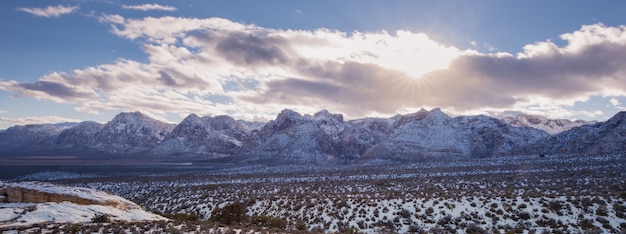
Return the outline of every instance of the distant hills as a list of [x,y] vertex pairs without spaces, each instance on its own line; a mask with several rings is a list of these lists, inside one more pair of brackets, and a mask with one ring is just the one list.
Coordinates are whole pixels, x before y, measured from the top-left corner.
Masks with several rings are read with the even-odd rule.
[[626,152],[626,112],[620,112],[605,122],[591,122],[548,119],[544,117],[525,114],[499,119],[481,115],[451,117],[436,108],[429,111],[423,109],[415,113],[384,118],[367,118],[345,121],[342,115],[330,113],[324,110],[312,115],[302,115],[291,110],[283,110],[274,120],[264,123],[236,120],[229,116],[202,117],[192,114],[176,125],[161,122],[138,112],[120,113],[105,125],[88,121],[76,124],[46,124],[15,126],[0,132],[0,155],[47,155],[72,154],[87,158],[91,155],[112,156],[137,156],[152,160],[181,161],[224,159],[233,162],[319,163],[349,163],[361,160],[418,160],[426,158],[453,157],[488,157],[527,154],[601,154]]

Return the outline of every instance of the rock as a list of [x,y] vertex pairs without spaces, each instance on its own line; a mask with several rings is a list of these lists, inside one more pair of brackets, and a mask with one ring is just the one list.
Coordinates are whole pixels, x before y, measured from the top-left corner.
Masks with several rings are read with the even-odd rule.
[[83,205],[103,205],[115,207],[122,210],[137,209],[141,209],[140,206],[123,198],[100,191],[92,189],[86,188],[71,187],[41,182],[18,182],[14,183],[5,183],[6,199],[8,202],[15,203],[25,203],[70,202]]

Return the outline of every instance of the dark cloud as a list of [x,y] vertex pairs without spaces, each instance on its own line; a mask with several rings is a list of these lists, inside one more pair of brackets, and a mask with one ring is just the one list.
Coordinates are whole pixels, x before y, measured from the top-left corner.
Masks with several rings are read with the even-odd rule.
[[626,65],[621,61],[626,61],[626,45],[622,44],[605,43],[605,44],[592,45],[573,51],[556,50],[552,52],[526,57],[522,56],[470,55],[461,56],[452,61],[449,68],[432,72],[419,79],[410,78],[403,73],[372,64],[349,62],[342,63],[330,62],[323,64],[301,64],[298,70],[306,79],[291,78],[267,83],[267,90],[248,100],[286,104],[302,104],[315,106],[321,108],[332,105],[342,112],[357,116],[371,112],[394,113],[408,107],[418,107],[425,106],[451,108],[461,111],[484,108],[512,108],[516,104],[527,101],[532,97],[542,97],[554,100],[587,96],[591,93],[600,93],[608,89],[618,89],[626,93]]
[[223,35],[216,34],[215,32],[208,32],[203,34],[195,34],[190,36],[202,43],[206,46],[213,47],[220,57],[224,58],[236,65],[243,66],[268,65],[281,65],[288,64],[290,60],[289,55],[294,53],[289,50],[291,42],[279,36],[274,36],[262,34],[257,35],[243,32],[229,32]]
[[187,76],[178,71],[174,69],[168,69],[166,70],[162,70],[158,72],[160,76],[156,79],[162,82],[162,84],[171,88],[189,88],[206,89],[211,85],[209,83],[200,78]]
[[95,97],[92,93],[88,92],[83,92],[79,91],[72,87],[60,83],[45,81],[38,81],[34,83],[19,83],[15,84],[15,89],[21,90],[21,94],[25,91],[37,91],[42,92],[55,97],[66,99],[79,99]]
[[243,100],[258,103],[277,103],[291,105],[307,105],[322,109],[334,106],[343,112],[355,115],[363,115],[373,111],[385,113],[395,113],[399,108],[415,105],[419,96],[417,90],[413,89],[417,81],[408,77],[400,72],[386,69],[376,65],[351,62],[339,63],[328,62],[322,65],[304,67],[302,73],[308,75],[315,75],[316,80],[308,80],[293,78],[273,81],[266,83],[267,90],[254,97],[248,97]]

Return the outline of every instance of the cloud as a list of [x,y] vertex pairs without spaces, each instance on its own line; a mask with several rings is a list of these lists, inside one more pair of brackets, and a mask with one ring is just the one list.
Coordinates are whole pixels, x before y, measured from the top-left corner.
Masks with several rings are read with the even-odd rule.
[[56,116],[39,116],[35,117],[24,117],[18,118],[0,117],[0,126],[26,125],[31,124],[46,124],[53,123],[76,122],[81,122],[82,120],[75,119]]
[[171,17],[128,19],[118,15],[102,15],[99,21],[111,25],[111,32],[120,37],[139,42],[148,57],[147,63],[121,59],[113,63],[94,66],[68,72],[53,72],[32,83],[0,80],[0,88],[19,96],[31,96],[42,99],[75,103],[78,111],[96,113],[105,110],[140,110],[155,116],[163,116],[168,113],[228,114],[240,118],[270,118],[285,107],[305,112],[327,109],[354,117],[369,115],[387,115],[414,110],[423,107],[440,107],[451,112],[467,112],[507,110],[520,110],[564,112],[566,107],[595,95],[622,96],[626,94],[626,66],[622,63],[626,58],[626,30],[623,26],[610,27],[599,24],[583,26],[580,30],[562,35],[563,47],[549,41],[526,45],[520,54],[494,53],[487,54],[443,45],[429,38],[426,34],[407,31],[385,32],[344,32],[326,29],[308,30],[285,30],[266,28],[219,18],[204,19]]
[[139,10],[146,11],[154,10],[169,11],[175,11],[178,9],[175,7],[171,6],[167,6],[156,4],[145,4],[141,5],[122,5],[122,8],[125,9]]
[[616,107],[620,107],[621,105],[620,101],[619,100],[615,98],[611,98],[609,101],[612,106]]
[[17,8],[17,10],[32,14],[36,16],[49,18],[54,17],[58,17],[64,14],[68,14],[78,10],[78,6],[65,6],[59,5],[57,6],[49,6],[45,8]]

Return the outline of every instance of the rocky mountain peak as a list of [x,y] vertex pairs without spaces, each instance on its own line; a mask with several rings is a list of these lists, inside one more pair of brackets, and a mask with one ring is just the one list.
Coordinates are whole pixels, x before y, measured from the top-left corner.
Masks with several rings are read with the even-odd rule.
[[323,110],[318,112],[313,115],[313,118],[317,120],[334,120],[339,122],[343,122],[343,115],[339,114],[333,114],[328,111],[328,110]]
[[575,121],[564,119],[550,119],[544,116],[528,114],[522,114],[524,113],[514,116],[509,116],[502,119],[504,121],[513,126],[518,127],[530,127],[538,129],[545,131],[550,134],[553,135],[563,132],[578,126],[587,125],[596,123],[596,121],[591,121],[575,120]]

